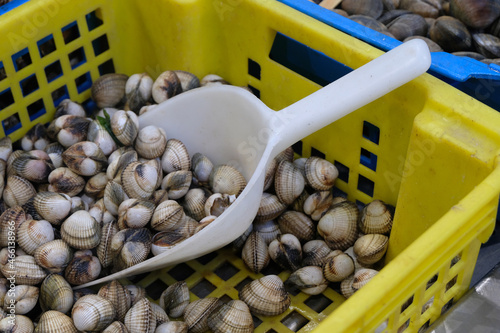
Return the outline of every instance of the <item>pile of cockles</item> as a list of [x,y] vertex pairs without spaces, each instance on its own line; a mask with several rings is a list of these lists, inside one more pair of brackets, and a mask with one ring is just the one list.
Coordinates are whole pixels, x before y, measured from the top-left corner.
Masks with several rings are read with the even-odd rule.
[[[232,244],[252,273],[260,273],[272,260],[291,274],[285,282],[275,275],[264,276],[249,283],[240,290],[239,299],[227,303],[211,297],[190,302],[190,293],[184,280],[169,286],[161,296],[159,305],[148,300],[143,288],[113,281],[95,290],[74,291],[72,287],[90,282],[98,278],[133,266],[176,245],[215,221],[232,203],[246,186],[246,180],[236,168],[228,164],[215,164],[201,152],[190,155],[184,144],[155,125],[141,128],[139,115],[154,108],[157,104],[188,90],[228,82],[216,75],[208,75],[201,80],[186,71],[165,71],[155,81],[146,74],[107,74],[95,81],[90,92],[99,111],[90,117],[80,104],[66,99],[57,108],[53,121],[46,126],[37,124],[20,141],[13,144],[8,137],[0,140],[0,306],[0,332],[158,332],[253,332],[252,315],[273,316],[285,312],[291,304],[290,290],[297,288],[308,294],[321,294],[330,284],[348,298],[375,275],[387,248],[393,209],[377,199],[359,211],[357,205],[333,194],[338,169],[323,157],[295,158],[291,147],[283,151],[267,166],[264,190],[257,215],[251,227]],[[32,315],[37,303],[43,312],[39,315]],[[16,325],[10,320],[14,312]],[[183,321],[168,319],[183,317]]]

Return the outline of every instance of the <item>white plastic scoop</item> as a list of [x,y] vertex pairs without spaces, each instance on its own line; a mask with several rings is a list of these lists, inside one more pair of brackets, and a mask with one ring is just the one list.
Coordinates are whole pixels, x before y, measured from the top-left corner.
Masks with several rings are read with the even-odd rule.
[[430,67],[431,57],[425,41],[413,40],[394,49],[303,99],[278,112],[271,110],[252,94],[242,88],[231,86],[207,87],[191,90],[164,102],[139,118],[141,128],[150,125],[163,126],[169,138],[177,138],[186,145],[191,156],[198,151],[210,158],[214,164],[232,164],[241,171],[249,182],[244,190],[232,205],[212,223],[196,234],[163,253],[127,269],[81,286],[83,287],[158,269],[199,257],[227,245],[245,232],[256,215],[263,190],[266,166],[278,153],[301,139],[424,73]]

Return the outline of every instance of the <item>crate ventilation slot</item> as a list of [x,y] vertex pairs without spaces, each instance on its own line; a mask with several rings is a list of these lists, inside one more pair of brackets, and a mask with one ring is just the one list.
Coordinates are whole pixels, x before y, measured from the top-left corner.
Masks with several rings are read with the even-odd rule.
[[46,110],[42,99],[39,99],[33,103],[28,106],[27,109],[30,120],[33,121],[35,120],[46,113]]
[[334,81],[339,78],[352,71],[349,67],[303,44],[280,33],[277,33],[273,43],[269,57],[273,60],[282,65],[312,81],[322,86]]
[[80,37],[80,34],[78,26],[76,21],[75,21],[62,28],[63,39],[64,39],[65,44],[68,44],[73,41]]
[[54,39],[52,34],[50,34],[37,42],[38,50],[39,48],[40,57],[42,58],[50,54],[56,50],[56,47]]
[[371,180],[362,175],[359,175],[358,180],[358,184],[357,189],[362,192],[366,194],[371,197],[373,197],[374,189],[374,182]]
[[101,18],[102,16],[100,8],[95,10],[86,15],[86,19],[89,32],[100,26],[104,23],[103,22]]
[[363,148],[361,148],[360,157],[360,164],[361,164],[369,168],[374,171],[376,171],[377,163],[377,155]]
[[364,138],[376,144],[379,144],[380,132],[380,128],[366,121],[364,121],[363,124],[363,130],[362,134]]
[[0,61],[0,81],[4,80],[7,77],[6,72],[4,67],[3,62]]
[[16,72],[32,64],[32,61],[28,48],[24,48],[24,49],[12,55],[12,59]]

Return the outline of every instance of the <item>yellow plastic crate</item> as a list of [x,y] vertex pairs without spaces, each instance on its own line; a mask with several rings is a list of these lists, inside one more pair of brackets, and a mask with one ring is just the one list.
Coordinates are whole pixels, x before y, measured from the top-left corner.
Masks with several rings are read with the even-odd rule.
[[[415,332],[425,329],[468,289],[480,245],[492,234],[500,189],[500,114],[427,74],[303,140],[296,147],[301,155],[322,154],[339,167],[341,174],[335,185],[352,200],[365,204],[377,198],[397,206],[385,268],[364,288],[346,301],[330,288],[321,296],[295,295],[290,309],[280,316],[258,319],[256,332],[368,332],[384,326],[387,332]],[[33,124],[49,122],[59,101],[65,96],[91,107],[89,87],[92,81],[110,71],[129,74],[146,71],[154,77],[167,68],[189,70],[200,77],[215,72],[235,85],[250,85],[271,108],[280,109],[318,89],[319,85],[299,74],[304,65],[314,67],[316,63],[285,66],[287,56],[278,61],[270,51],[280,36],[286,36],[351,68],[356,68],[380,55],[380,51],[273,0],[161,0],[152,2],[107,0],[32,0],[0,17],[0,65],[0,136],[7,134],[17,141]],[[152,291],[185,278],[192,290],[192,298],[211,296],[236,298],[238,288],[250,278],[262,276],[250,273],[231,251],[224,249],[207,257],[132,279]],[[276,272],[272,266],[265,273],[278,273],[284,280],[289,272]],[[432,305],[423,307],[432,298]]]

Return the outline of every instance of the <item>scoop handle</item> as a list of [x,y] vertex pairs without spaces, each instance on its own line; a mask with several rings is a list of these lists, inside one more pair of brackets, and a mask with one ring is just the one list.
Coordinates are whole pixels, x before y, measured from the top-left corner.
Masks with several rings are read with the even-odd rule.
[[342,77],[310,95],[276,113],[277,120],[281,125],[276,131],[272,139],[276,140],[272,153],[276,154],[303,138],[357,109],[375,100],[426,72],[432,62],[429,50],[425,42],[417,39],[406,42],[359,68]]

